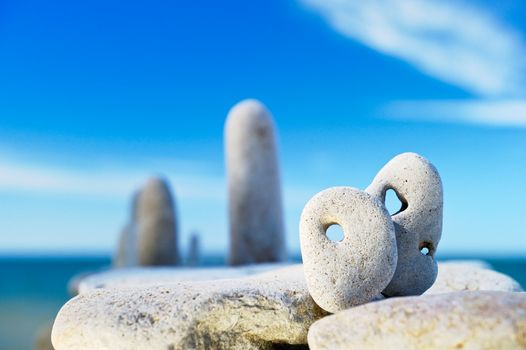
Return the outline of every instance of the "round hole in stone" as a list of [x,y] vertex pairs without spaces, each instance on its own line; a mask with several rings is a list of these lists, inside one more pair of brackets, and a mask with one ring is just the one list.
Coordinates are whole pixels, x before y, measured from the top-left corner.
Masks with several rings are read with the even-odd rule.
[[432,244],[428,242],[422,242],[419,247],[419,249],[422,255],[429,256],[433,256],[433,251]]
[[341,226],[337,224],[331,224],[326,230],[326,235],[329,239],[330,240],[334,242],[339,242],[343,240],[344,236],[344,234]]
[[385,205],[388,211],[391,216],[395,215],[405,210],[408,206],[407,202],[393,189],[388,189],[385,194]]

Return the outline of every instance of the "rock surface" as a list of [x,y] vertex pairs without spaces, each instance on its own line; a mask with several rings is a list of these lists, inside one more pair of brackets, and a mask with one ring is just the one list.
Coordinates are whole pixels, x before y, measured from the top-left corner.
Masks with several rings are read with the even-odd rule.
[[263,104],[255,100],[245,100],[233,107],[229,113],[225,127],[225,147],[229,197],[230,245],[229,264],[234,265],[283,261],[286,257],[281,189],[274,124],[270,114]]
[[324,318],[314,323],[309,330],[308,339],[310,349],[314,350],[329,349],[333,350],[346,349],[442,350],[447,349],[526,349],[526,293],[487,292],[464,292],[389,299],[352,308]]
[[438,265],[438,276],[435,282],[431,288],[427,290],[424,294],[432,294],[445,293],[459,291],[493,291],[516,292],[522,291],[520,284],[510,277],[501,273],[492,270],[479,263],[456,261],[440,262]]
[[105,288],[108,289],[126,289],[138,287],[143,288],[161,285],[173,284],[184,281],[192,281],[209,280],[238,278],[274,270],[288,266],[286,263],[274,263],[270,264],[259,264],[236,267],[187,268],[161,267],[141,267],[111,270],[106,271],[86,276],[78,282],[78,292],[81,294],[89,292],[95,289]]
[[435,281],[437,274],[437,264],[434,257],[442,232],[443,193],[441,180],[438,171],[429,161],[415,153],[404,153],[395,157],[382,168],[366,191],[379,198],[385,203],[386,190],[393,189],[402,203],[402,209],[391,216],[395,227],[398,255],[396,271],[391,282],[382,293],[388,296],[419,295],[426,291]]
[[113,257],[112,265],[117,268],[122,267],[136,266],[138,264],[137,247],[137,238],[136,225],[135,225],[137,217],[137,204],[139,192],[135,192],[132,197],[129,218],[128,223],[125,224],[119,235],[117,249]]
[[155,265],[177,265],[180,261],[179,252],[177,242],[177,225],[175,215],[175,204],[170,190],[166,181],[157,177],[152,177],[147,182],[138,195],[135,226],[137,231],[137,250],[138,264],[142,266]]
[[[316,303],[325,310],[333,313],[350,307],[368,302],[376,298],[390,282],[396,267],[397,255],[393,223],[387,211],[381,202],[374,197],[362,191],[349,187],[333,187],[325,190],[315,195],[306,205],[302,213],[300,223],[300,242],[306,280],[311,294]],[[340,241],[331,241],[326,234],[327,229],[334,224],[341,226],[345,237]]]
[[298,265],[254,276],[239,279],[191,282],[181,282],[177,284],[140,289],[101,289],[80,295],[68,302],[60,311],[54,324],[52,336],[53,344],[57,350],[95,349],[99,350],[142,349],[160,350],[191,349],[274,349],[287,344],[305,344],[309,325],[326,314],[314,302],[308,292],[303,276],[302,266]]

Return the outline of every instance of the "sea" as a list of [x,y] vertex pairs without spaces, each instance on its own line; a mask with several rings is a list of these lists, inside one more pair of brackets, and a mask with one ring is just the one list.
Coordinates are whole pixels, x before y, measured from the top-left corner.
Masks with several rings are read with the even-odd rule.
[[[110,264],[110,257],[102,255],[96,256],[14,256],[0,256],[0,350],[26,350],[35,349],[36,338],[39,333],[45,333],[52,325],[54,318],[62,305],[69,300],[70,296],[67,288],[68,282],[72,277],[82,273],[96,272],[108,268]],[[526,287],[526,257],[507,258],[503,257],[462,256],[446,257],[440,260],[460,259],[465,260],[482,260],[488,263],[496,270],[512,276],[524,287]],[[224,257],[219,255],[211,255],[203,257],[201,266],[213,266],[224,265],[225,261]],[[300,261],[299,254],[291,261]]]

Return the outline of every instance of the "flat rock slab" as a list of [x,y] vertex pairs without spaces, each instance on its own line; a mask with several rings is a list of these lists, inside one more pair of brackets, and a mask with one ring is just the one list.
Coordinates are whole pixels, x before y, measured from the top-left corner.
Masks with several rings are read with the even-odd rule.
[[490,269],[489,265],[479,261],[450,261],[439,263],[438,274],[436,281],[424,294],[429,294],[446,293],[458,291],[494,291],[517,292],[524,291],[519,283],[512,278],[508,276]]
[[176,283],[184,281],[196,281],[238,278],[290,266],[288,263],[271,263],[267,264],[258,264],[235,267],[186,268],[176,267],[143,267],[114,269],[81,277],[79,281],[76,282],[78,294],[89,292],[93,290],[102,288],[121,289],[140,287],[144,288],[149,287]]
[[461,292],[413,297],[393,298],[352,308],[324,318],[314,323],[309,330],[308,341],[310,348],[314,350],[329,349],[333,350],[344,349],[394,349],[407,350],[480,349],[526,349],[526,293],[497,292],[481,291],[479,292]]
[[52,340],[56,350],[95,349],[99,350],[140,349],[270,349],[289,344],[305,344],[309,326],[316,320],[327,314],[314,303],[308,292],[301,264],[244,278],[209,281],[177,282],[169,285],[145,288],[98,289],[79,295],[68,302],[59,312],[53,328]]

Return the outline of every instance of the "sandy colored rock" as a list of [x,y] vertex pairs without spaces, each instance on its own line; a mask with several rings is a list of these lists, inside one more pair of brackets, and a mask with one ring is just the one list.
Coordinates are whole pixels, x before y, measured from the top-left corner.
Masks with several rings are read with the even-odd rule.
[[437,274],[437,264],[434,257],[441,237],[442,227],[443,197],[442,183],[438,171],[429,161],[415,153],[404,153],[395,157],[382,168],[366,191],[372,195],[379,198],[385,203],[386,190],[393,189],[402,203],[401,211],[392,215],[395,228],[398,252],[398,259],[396,271],[391,282],[382,293],[388,296],[419,295],[426,291],[435,281]]
[[[390,282],[396,267],[397,255],[393,223],[383,204],[374,197],[362,191],[349,187],[333,187],[325,190],[315,195],[306,205],[302,213],[300,223],[300,235],[301,251],[306,280],[311,294],[316,303],[325,310],[333,313],[350,307],[368,302],[376,298]],[[340,225],[345,237],[340,241],[331,241],[326,234],[328,228],[333,225]]]
[[490,292],[480,292],[461,292],[413,297],[393,298],[352,308],[324,318],[314,323],[309,330],[308,341],[310,349],[316,350],[328,349],[332,350],[347,349],[433,350],[458,349],[473,350],[526,349],[526,293]]
[[82,294],[101,288],[112,289],[126,289],[139,287],[143,288],[162,285],[172,284],[184,281],[194,281],[238,278],[279,269],[290,265],[285,263],[271,263],[267,264],[261,264],[247,265],[236,267],[209,267],[191,268],[169,267],[140,267],[109,270],[86,276],[78,282],[78,292]]
[[301,265],[253,276],[237,279],[191,282],[181,282],[177,284],[141,289],[101,289],[80,295],[68,302],[60,311],[54,324],[52,338],[56,350],[99,350],[148,349],[152,350],[183,349],[273,349],[285,344],[306,344],[307,332],[310,324],[326,314],[314,302],[308,292],[304,279]]
[[180,261],[179,252],[177,242],[177,225],[175,215],[175,204],[170,190],[165,180],[157,177],[152,177],[147,182],[140,192],[137,199],[137,207],[135,225],[137,232],[137,250],[138,264],[142,266],[155,265],[177,265]]
[[119,235],[118,240],[117,248],[113,257],[112,265],[117,268],[135,266],[138,264],[137,241],[137,232],[135,223],[137,218],[137,208],[139,192],[133,194],[131,201],[130,212],[128,221],[124,226]]
[[459,291],[490,291],[521,292],[523,290],[519,283],[509,276],[487,268],[480,264],[476,264],[472,262],[463,262],[452,261],[448,262],[440,262],[438,265],[438,276],[433,286],[424,293],[431,294],[445,293]]
[[229,113],[225,127],[225,150],[229,197],[230,250],[229,257],[229,263],[233,265],[282,261],[286,260],[286,252],[280,179],[274,123],[270,114],[263,104],[255,100],[244,100],[233,107]]

